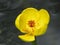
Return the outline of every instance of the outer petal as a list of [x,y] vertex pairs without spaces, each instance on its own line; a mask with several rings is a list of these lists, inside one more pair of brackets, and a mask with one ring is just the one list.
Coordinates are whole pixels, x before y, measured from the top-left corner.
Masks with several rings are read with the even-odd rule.
[[34,35],[37,36],[42,35],[46,33],[48,25],[45,25],[43,26],[39,29],[36,30],[35,28]]
[[44,9],[41,9],[39,12],[40,15],[40,19],[37,21],[36,26],[34,29],[34,35],[38,36],[39,35],[43,35],[46,31],[48,26],[49,20],[50,22],[50,17],[48,11]]
[[34,8],[28,8],[24,10],[23,11],[23,12],[17,16],[16,21],[15,19],[15,24],[16,26],[21,32],[26,33],[25,29],[26,30],[29,30],[26,32],[31,32],[31,30],[27,23],[29,22],[27,21],[33,20],[37,21],[38,20],[40,15],[39,16],[38,10],[37,10]]
[[40,20],[39,18],[38,22],[40,26],[41,27],[46,24],[48,24],[50,20],[50,16],[47,10],[43,9],[42,8],[39,12],[40,16]]
[[38,15],[40,15],[38,20],[36,22],[36,26],[34,27],[38,32],[38,29],[42,28],[44,25],[48,25],[48,24],[50,20],[50,16],[47,10],[43,9],[40,9],[38,13],[40,14]]
[[32,35],[26,34],[24,35],[19,35],[18,37],[22,40],[26,42],[31,42],[35,40],[35,37]]

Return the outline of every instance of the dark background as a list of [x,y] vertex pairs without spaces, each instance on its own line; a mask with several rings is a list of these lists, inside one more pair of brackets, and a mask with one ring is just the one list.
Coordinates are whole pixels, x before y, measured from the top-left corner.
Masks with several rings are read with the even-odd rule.
[[20,34],[21,34],[23,33],[19,32],[19,30],[15,27],[14,22],[16,18],[17,15],[22,12],[22,10],[29,7],[33,7],[38,9],[38,10],[42,8],[43,8],[49,11],[51,19],[50,20],[50,21],[47,31],[45,35],[39,36],[37,38],[37,44],[40,45],[60,45],[60,1],[58,0],[0,0],[0,45],[33,45],[30,43],[24,42],[17,38],[19,37],[16,37]]

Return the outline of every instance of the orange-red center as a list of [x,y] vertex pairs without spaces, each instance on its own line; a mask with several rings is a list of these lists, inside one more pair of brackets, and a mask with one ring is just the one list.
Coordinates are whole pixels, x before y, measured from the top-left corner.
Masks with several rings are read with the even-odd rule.
[[35,26],[35,22],[33,20],[29,20],[31,21],[28,21],[28,25],[31,27],[34,27]]

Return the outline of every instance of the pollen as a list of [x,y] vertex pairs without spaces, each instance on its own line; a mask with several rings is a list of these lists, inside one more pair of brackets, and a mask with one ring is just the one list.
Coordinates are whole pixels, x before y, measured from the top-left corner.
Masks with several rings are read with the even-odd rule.
[[35,22],[32,20],[28,21],[29,28],[30,27],[34,27],[35,26]]

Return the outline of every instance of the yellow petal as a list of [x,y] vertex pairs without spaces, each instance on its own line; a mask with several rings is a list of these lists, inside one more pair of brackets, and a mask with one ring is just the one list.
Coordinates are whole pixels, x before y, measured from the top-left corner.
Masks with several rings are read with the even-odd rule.
[[21,32],[26,33],[25,29],[26,30],[29,30],[27,31],[28,33],[31,32],[31,30],[29,26],[28,25],[28,21],[33,20],[35,20],[37,23],[38,18],[39,20],[39,15],[38,10],[37,10],[34,8],[28,8],[24,10],[23,10],[21,14],[18,15],[15,21],[15,24],[16,26]]
[[42,35],[46,33],[49,21],[50,21],[50,17],[48,11],[44,9],[42,9],[39,11],[40,17],[40,19],[36,22],[36,26],[34,28],[34,35],[39,36],[37,35]]
[[39,14],[40,14],[40,18],[38,22],[40,26],[40,27],[44,25],[44,24],[48,24],[50,20],[50,16],[47,10],[43,9],[40,9]]
[[37,29],[34,30],[34,35],[37,36],[45,34],[47,30],[48,25],[45,25],[43,26],[39,29],[35,30]]
[[26,42],[31,42],[35,40],[35,37],[32,35],[26,34],[24,35],[19,35],[18,37],[22,40]]

